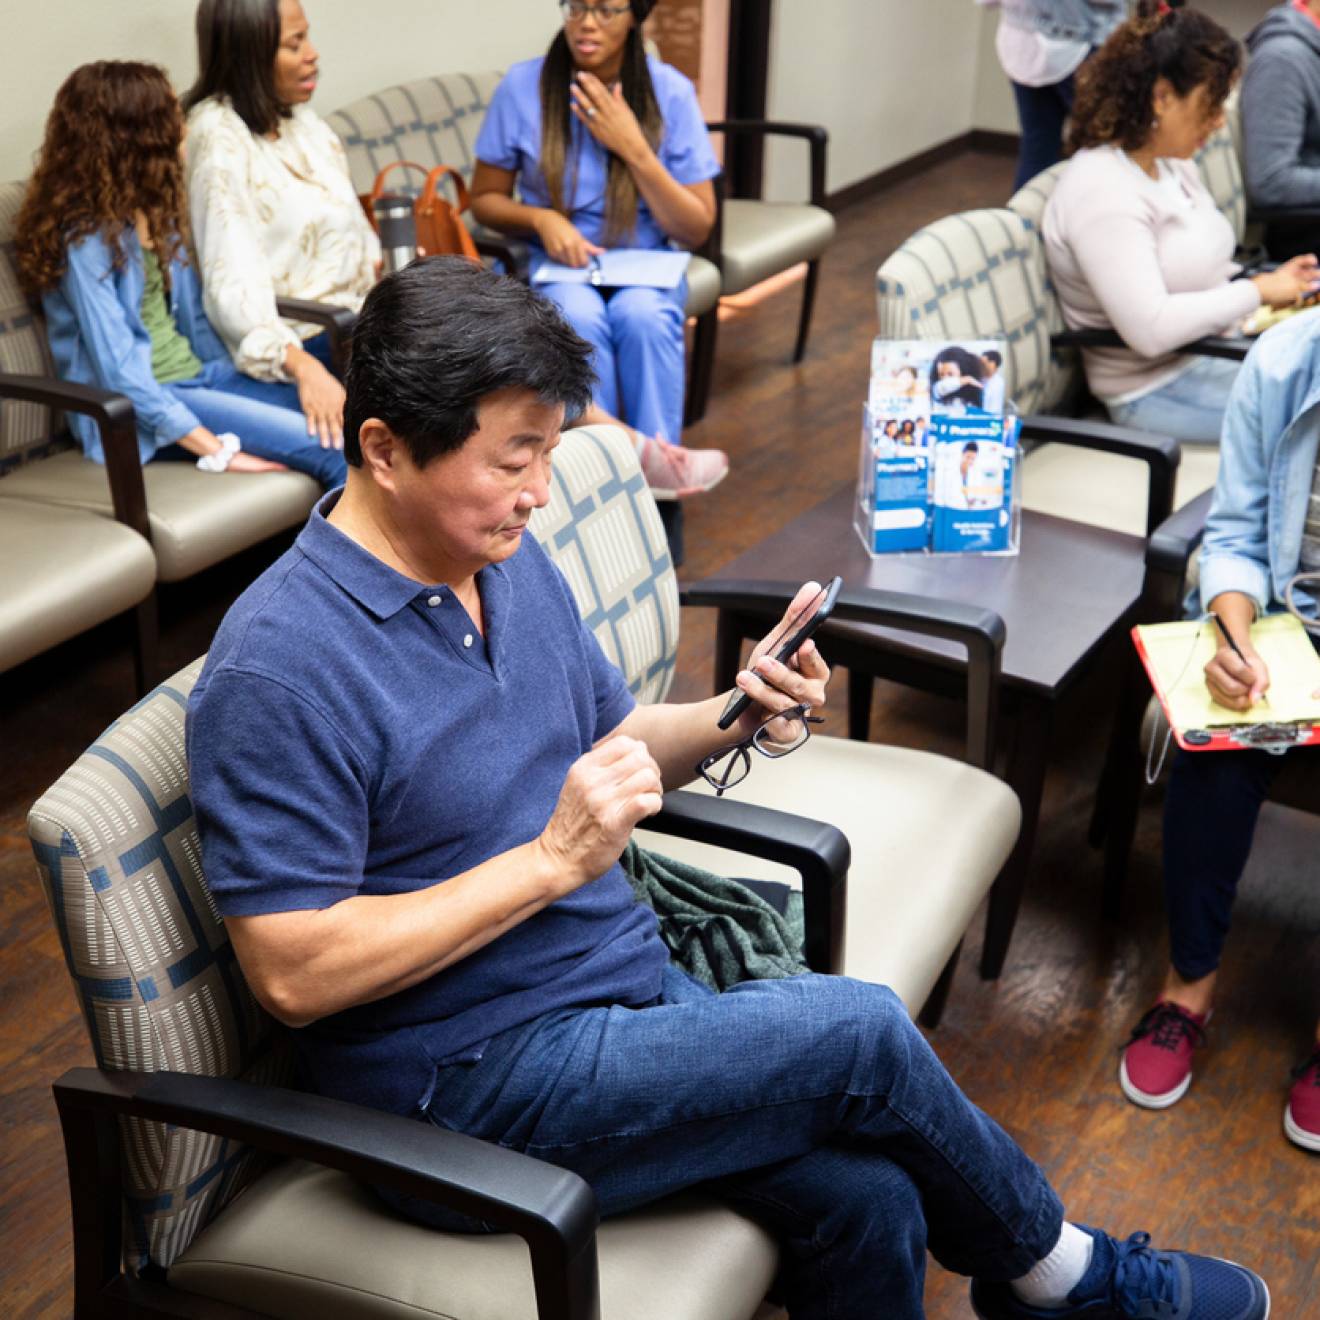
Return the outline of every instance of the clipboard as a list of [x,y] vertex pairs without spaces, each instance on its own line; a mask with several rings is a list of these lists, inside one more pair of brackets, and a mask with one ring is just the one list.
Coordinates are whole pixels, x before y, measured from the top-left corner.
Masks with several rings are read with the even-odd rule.
[[691,259],[691,253],[668,248],[648,249],[614,248],[592,257],[586,267],[576,268],[548,260],[540,264],[532,278],[532,284],[553,283],[587,284],[599,287],[622,287],[641,286],[668,289],[676,288],[685,276]]
[[1320,743],[1320,699],[1311,695],[1320,688],[1320,658],[1300,621],[1291,614],[1272,614],[1258,619],[1251,629],[1252,644],[1270,669],[1271,683],[1266,699],[1242,713],[1218,706],[1209,696],[1202,670],[1221,645],[1211,619],[1136,626],[1130,634],[1178,747],[1191,752],[1254,749],[1280,754],[1292,748]]

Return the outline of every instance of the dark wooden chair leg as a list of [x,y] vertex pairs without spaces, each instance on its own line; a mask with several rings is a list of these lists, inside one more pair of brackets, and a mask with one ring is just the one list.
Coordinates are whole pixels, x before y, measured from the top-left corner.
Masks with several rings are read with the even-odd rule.
[[808,269],[804,284],[797,339],[792,361],[796,364],[803,359],[808,338],[819,274],[820,257],[808,263]]
[[869,740],[869,735],[873,701],[874,679],[869,675],[851,668],[848,674],[848,737],[854,740],[865,741]]
[[962,947],[962,940],[959,943],[946,963],[919,1014],[918,1019],[919,1024],[933,1031],[938,1027],[947,1001]]
[[716,344],[718,333],[718,303],[697,319],[694,332],[684,419],[684,427],[698,423],[705,415],[710,393]]
[[159,680],[159,635],[157,593],[154,589],[134,610],[134,664],[137,695],[141,698],[154,688]]
[[1007,781],[1018,795],[1022,810],[1022,825],[1013,851],[991,890],[980,969],[982,979],[996,980],[1002,971],[1027,878],[1038,820],[1051,736],[1052,710],[1048,702],[1024,700],[1019,709]]
[[742,646],[745,635],[741,619],[730,611],[720,610],[717,620],[715,651],[714,691],[719,694],[734,688],[736,675],[740,667]]

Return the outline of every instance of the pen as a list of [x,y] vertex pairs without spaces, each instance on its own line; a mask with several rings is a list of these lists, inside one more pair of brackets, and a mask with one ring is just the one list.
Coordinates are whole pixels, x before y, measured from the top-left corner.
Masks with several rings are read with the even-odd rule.
[[[1227,644],[1240,661],[1249,667],[1250,665],[1240,648],[1228,630],[1221,617],[1215,612],[1211,611],[1210,613],[1220,633]],[[1260,699],[1263,703],[1268,704],[1263,692]]]

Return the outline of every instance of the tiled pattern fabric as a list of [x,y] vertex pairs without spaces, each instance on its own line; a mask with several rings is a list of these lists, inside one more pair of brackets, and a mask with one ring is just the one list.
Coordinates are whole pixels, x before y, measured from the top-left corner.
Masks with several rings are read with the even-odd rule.
[[[494,71],[476,74],[446,74],[395,86],[350,104],[329,115],[327,121],[344,143],[354,186],[361,195],[369,192],[379,171],[392,161],[410,160],[429,168],[439,163],[453,166],[469,177],[475,164],[474,146],[488,105],[503,73]],[[419,187],[421,176],[409,181],[409,172],[396,172],[399,186]]]
[[[222,923],[204,884],[184,753],[184,706],[201,667],[200,659],[165,682],[105,732],[33,807],[28,820],[32,845],[99,1066],[108,1070],[173,1071],[287,1085],[292,1070],[242,977]],[[131,1268],[169,1264],[250,1175],[251,1151],[231,1141],[136,1119],[121,1128],[126,1175],[125,1254]]]
[[1237,243],[1242,242],[1246,226],[1246,197],[1241,165],[1230,128],[1227,122],[1208,139],[1205,146],[1195,156],[1195,162],[1207,189],[1232,226]]
[[634,447],[624,432],[615,427],[586,427],[568,433],[555,453],[550,504],[533,515],[530,528],[567,578],[587,625],[593,630],[607,657],[619,667],[638,702],[662,702],[672,684],[678,643],[679,607],[676,578],[658,511],[644,481]]
[[1007,342],[1005,368],[1008,395],[1023,413],[1040,411],[1048,383],[1050,322],[1044,287],[1045,276],[1043,248],[1035,232],[1017,215],[1005,209],[986,209],[948,216],[910,236],[881,266],[876,277],[877,308],[880,336],[895,339],[941,339],[1000,338]]
[[[50,375],[52,371],[41,317],[27,301],[19,286],[14,261],[14,230],[27,183],[21,181],[0,184],[0,372],[33,375]],[[19,461],[49,447],[68,448],[72,443],[63,437],[51,444],[51,436],[64,430],[58,413],[37,404],[0,402],[0,474]]]

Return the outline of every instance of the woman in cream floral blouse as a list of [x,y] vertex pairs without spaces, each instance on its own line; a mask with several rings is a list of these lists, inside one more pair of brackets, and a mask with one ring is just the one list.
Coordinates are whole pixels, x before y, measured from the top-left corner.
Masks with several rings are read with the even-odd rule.
[[206,311],[242,372],[259,380],[294,381],[309,430],[325,445],[342,446],[343,388],[328,369],[328,343],[315,326],[283,321],[276,310],[276,297],[308,299],[357,310],[377,275],[380,247],[355,195],[341,142],[307,104],[316,88],[318,56],[299,0],[202,0],[197,15],[200,76],[184,102],[188,115],[187,168],[192,227],[202,273]]

